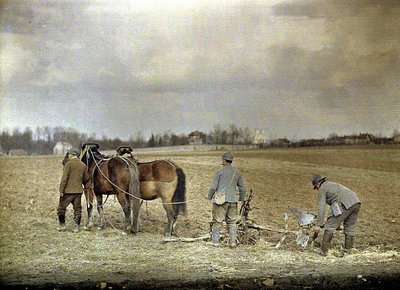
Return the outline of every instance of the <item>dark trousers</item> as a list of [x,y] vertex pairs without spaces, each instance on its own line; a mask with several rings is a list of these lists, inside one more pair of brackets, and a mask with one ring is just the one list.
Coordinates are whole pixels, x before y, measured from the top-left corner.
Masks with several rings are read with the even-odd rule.
[[223,223],[224,220],[228,226],[231,225],[236,225],[237,207],[237,203],[233,203],[225,202],[225,203],[221,205],[213,204],[212,211],[213,224],[213,228],[217,228],[222,229]]
[[68,205],[72,202],[74,213],[74,219],[75,221],[80,220],[82,214],[82,210],[81,201],[82,193],[66,193],[62,196],[60,196],[59,205],[57,211],[58,216],[63,215],[65,215],[66,210]]
[[362,204],[358,203],[350,207],[351,208],[345,209],[343,206],[343,213],[339,216],[336,217],[332,216],[328,217],[328,218],[324,226],[324,230],[334,233],[339,226],[343,223],[344,230],[344,234],[347,236],[354,237],[355,235],[355,227],[358,215],[360,210],[361,205]]

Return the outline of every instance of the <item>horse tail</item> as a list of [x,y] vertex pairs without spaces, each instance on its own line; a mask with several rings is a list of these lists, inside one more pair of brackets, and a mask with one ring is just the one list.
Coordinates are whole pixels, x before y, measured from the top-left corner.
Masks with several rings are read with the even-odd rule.
[[180,167],[176,167],[176,171],[178,178],[177,186],[174,195],[171,201],[177,204],[173,204],[173,205],[176,215],[182,214],[185,215],[186,213],[186,195],[185,197],[186,191],[186,177],[183,171]]

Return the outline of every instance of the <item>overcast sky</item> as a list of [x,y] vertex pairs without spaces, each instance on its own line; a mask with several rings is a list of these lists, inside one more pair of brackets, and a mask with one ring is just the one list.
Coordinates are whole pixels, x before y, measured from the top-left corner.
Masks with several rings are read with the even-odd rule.
[[126,139],[141,132],[146,136],[168,130],[177,133],[188,133],[194,130],[209,132],[215,124],[264,129],[269,136],[295,138],[326,137],[333,131],[340,135],[362,132],[380,133],[390,137],[394,129],[400,129],[400,0],[319,0],[277,1],[155,0],[125,1],[121,0],[57,1],[14,0],[1,2],[0,63],[1,67],[0,129],[17,127],[58,126],[72,127],[82,132]]

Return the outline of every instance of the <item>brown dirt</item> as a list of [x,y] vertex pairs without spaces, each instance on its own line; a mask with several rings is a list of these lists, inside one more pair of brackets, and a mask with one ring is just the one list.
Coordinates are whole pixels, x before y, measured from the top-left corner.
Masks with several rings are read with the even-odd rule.
[[[295,235],[289,235],[280,249],[273,248],[282,235],[277,233],[253,231],[260,241],[255,245],[241,245],[235,249],[225,247],[215,248],[202,241],[190,243],[177,242],[163,243],[163,233],[165,222],[165,213],[159,200],[143,204],[141,216],[142,233],[135,235],[122,235],[123,215],[119,203],[111,196],[105,206],[107,228],[102,231],[94,229],[76,234],[70,232],[72,225],[72,208],[68,207],[67,224],[69,231],[62,233],[57,232],[56,208],[58,203],[57,190],[62,171],[61,158],[38,156],[34,157],[0,158],[0,270],[1,284],[16,288],[61,289],[65,288],[134,289],[168,288],[191,289],[232,289],[337,288],[376,289],[397,285],[400,278],[400,221],[399,214],[400,194],[400,147],[370,147],[291,149],[276,149],[240,152],[235,152],[234,166],[241,171],[248,189],[254,189],[253,205],[257,207],[249,214],[258,224],[283,229],[285,212],[291,207],[314,211],[316,206],[316,193],[310,188],[310,179],[313,173],[320,173],[349,187],[359,193],[362,203],[354,254],[344,258],[337,257],[344,239],[343,234],[339,232],[335,235],[329,257],[318,256],[309,248],[302,250],[295,242]],[[196,152],[138,156],[144,160],[159,158],[168,158],[179,164],[185,171],[187,178],[188,216],[178,218],[177,227],[179,237],[197,237],[208,233],[211,216],[209,203],[205,198],[214,173],[219,167],[221,152]],[[289,229],[298,230],[297,222],[290,216]]]

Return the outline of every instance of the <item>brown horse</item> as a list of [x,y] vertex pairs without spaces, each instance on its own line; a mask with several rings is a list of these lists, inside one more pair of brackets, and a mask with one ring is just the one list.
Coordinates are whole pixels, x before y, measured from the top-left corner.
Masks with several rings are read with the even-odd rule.
[[[186,178],[183,170],[170,160],[156,160],[155,161],[143,162],[137,162],[139,171],[140,191],[140,198],[143,200],[153,200],[157,198],[161,198],[163,206],[167,214],[167,219],[168,221],[164,232],[165,236],[171,236],[174,232],[174,225],[179,214],[186,214],[186,199],[185,195],[186,187],[185,180]],[[136,232],[139,230],[139,212],[141,204],[141,201],[137,199],[132,199],[133,219],[133,231]]]
[[159,198],[161,198],[163,206],[167,214],[167,224],[165,230],[165,235],[170,237],[173,233],[176,220],[179,214],[186,214],[186,199],[185,195],[186,189],[186,178],[182,169],[170,160],[158,160],[146,162],[139,162],[131,156],[132,149],[129,147],[119,147],[116,152],[120,157],[124,156],[128,159],[137,163],[139,172],[140,194],[135,194],[131,200],[131,205],[133,213],[133,226],[132,231],[136,234],[139,230],[139,218],[140,206],[144,200],[153,200]]
[[87,169],[91,178],[91,188],[85,189],[85,194],[87,202],[87,210],[88,214],[87,225],[89,229],[92,225],[93,196],[96,197],[98,211],[100,218],[100,228],[104,228],[105,222],[103,208],[103,195],[116,195],[125,215],[125,231],[132,231],[131,216],[131,208],[132,198],[139,195],[139,178],[138,169],[136,163],[129,159],[120,157],[105,158],[98,150],[98,144],[92,143],[87,143],[82,146],[81,160],[87,165]]

